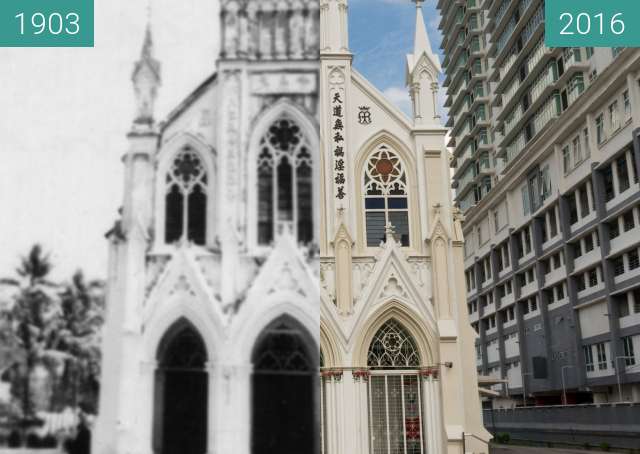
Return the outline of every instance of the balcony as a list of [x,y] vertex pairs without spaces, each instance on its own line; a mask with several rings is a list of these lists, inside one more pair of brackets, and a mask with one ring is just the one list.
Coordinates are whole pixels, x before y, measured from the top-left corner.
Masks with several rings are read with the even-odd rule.
[[556,300],[552,303],[548,305],[548,310],[550,311],[560,307],[568,303],[569,303],[569,298],[565,294],[565,297],[559,300]]
[[532,86],[530,94],[531,96],[531,101],[534,102],[540,98],[548,87],[552,86],[557,79],[557,69],[554,63],[548,65],[545,69],[537,78],[534,82]]
[[540,315],[540,310],[538,305],[537,309],[528,313],[523,315],[523,319],[525,320],[529,320],[534,318]]
[[534,280],[527,284],[521,288],[521,293],[520,297],[523,298],[527,297],[532,295],[538,291],[538,284],[536,279],[534,279]]
[[622,283],[623,282],[638,276],[640,275],[640,268],[637,268],[633,270],[629,270],[628,265],[628,261],[626,258],[624,259],[625,263],[626,270],[623,274],[614,277],[614,283],[617,285]]
[[483,315],[487,315],[494,314],[496,310],[496,308],[495,303],[492,303],[485,306],[483,311]]
[[594,366],[594,370],[591,371],[587,370],[586,375],[587,379],[591,379],[603,377],[610,376],[615,374],[615,370],[610,365],[608,361],[605,369],[600,369],[596,363]]
[[640,228],[637,224],[634,228],[629,230],[625,232],[620,228],[620,235],[610,241],[610,255],[615,255],[620,252],[629,248],[636,246],[640,232]]
[[574,264],[574,271],[581,271],[586,269],[590,267],[596,263],[601,261],[601,251],[599,247],[595,247],[591,252],[586,253],[575,259]]
[[577,295],[579,299],[585,298],[591,295],[604,290],[605,289],[605,285],[601,280],[598,284],[592,287],[587,286],[584,290],[580,291],[579,291]]
[[584,227],[592,222],[596,219],[596,212],[592,210],[589,214],[583,217],[578,219],[575,223],[571,224],[570,229],[571,232],[574,233],[581,230]]
[[640,313],[635,313],[629,315],[625,317],[621,317],[619,320],[621,330],[622,329],[629,328],[635,326],[640,325]]
[[545,285],[552,285],[566,278],[566,269],[564,266],[560,266],[560,267],[551,271],[545,275]]
[[505,307],[510,305],[514,303],[515,299],[514,297],[514,293],[513,292],[509,294],[507,294],[501,298],[500,303],[500,307]]
[[503,322],[503,329],[509,328],[516,325],[517,323],[517,321],[514,317],[514,319],[509,321]]

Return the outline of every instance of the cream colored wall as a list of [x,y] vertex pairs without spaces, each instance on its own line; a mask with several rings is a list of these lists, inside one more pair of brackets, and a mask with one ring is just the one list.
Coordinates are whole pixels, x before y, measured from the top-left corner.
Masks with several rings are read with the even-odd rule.
[[[476,452],[488,452],[486,442],[491,436],[483,429],[475,366],[475,333],[470,327],[467,316],[463,267],[463,242],[460,216],[453,209],[450,187],[449,155],[445,146],[445,129],[436,125],[416,127],[413,121],[388,102],[381,93],[351,67],[351,55],[332,48],[321,54],[321,82],[320,117],[323,164],[321,178],[327,185],[323,200],[322,236],[327,239],[321,246],[321,346],[325,360],[326,444],[329,454],[364,454],[368,452],[368,409],[367,384],[358,374],[366,369],[366,353],[374,333],[387,319],[396,318],[416,339],[424,368],[439,368],[439,378],[423,379],[425,433],[429,454],[462,453],[463,432],[481,438],[467,437],[467,447]],[[385,144],[401,157],[408,177],[410,206],[411,247],[403,248],[389,237],[383,247],[370,248],[365,245],[362,193],[362,170],[368,156],[379,144]],[[333,190],[332,93],[337,91],[342,95],[345,106],[344,129],[346,159],[346,199],[338,201]],[[349,237],[352,241],[351,256],[336,261],[332,240]],[[372,124],[362,125],[357,121],[360,106],[370,107]],[[352,278],[351,293],[336,288],[336,281]],[[335,2],[324,0],[328,18],[333,17]],[[420,60],[416,70],[429,63],[427,58]],[[329,34],[331,28],[328,24],[321,29]],[[341,41],[334,37],[326,42]]]

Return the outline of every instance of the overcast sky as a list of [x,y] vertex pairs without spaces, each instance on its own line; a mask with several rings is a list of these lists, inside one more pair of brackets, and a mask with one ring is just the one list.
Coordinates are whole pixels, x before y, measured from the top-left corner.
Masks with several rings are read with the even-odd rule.
[[[91,278],[105,278],[108,247],[103,235],[113,223],[122,198],[122,165],[120,159],[127,146],[125,137],[134,111],[130,76],[133,63],[139,54],[146,22],[146,0],[96,0],[96,36],[94,49],[0,49],[0,107],[0,277],[13,275],[19,256],[25,254],[33,243],[39,242],[51,253],[55,266],[53,278],[66,279],[77,268],[82,268]],[[158,105],[159,117],[163,116],[215,69],[215,58],[218,52],[218,2],[214,0],[153,0],[152,17],[156,54],[162,63],[163,84]],[[411,49],[416,10],[408,0],[351,0],[351,42],[356,58],[356,66],[396,103],[406,107],[407,98],[404,86],[404,54]],[[439,45],[433,0],[424,5],[433,46]]]

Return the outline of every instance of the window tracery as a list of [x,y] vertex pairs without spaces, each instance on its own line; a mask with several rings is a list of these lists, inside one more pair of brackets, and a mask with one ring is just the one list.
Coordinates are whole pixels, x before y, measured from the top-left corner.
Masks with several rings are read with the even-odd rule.
[[166,175],[165,242],[172,243],[184,239],[190,240],[199,245],[205,244],[206,228],[206,216],[208,176],[205,168],[197,152],[189,147],[184,147],[174,159]]
[[420,359],[417,347],[411,335],[396,320],[389,320],[378,330],[371,343],[369,348],[367,361],[369,367],[382,368],[418,368],[420,365]]
[[378,331],[374,337],[369,348],[367,361],[372,373],[369,383],[370,426],[373,452],[377,454],[423,454],[422,426],[422,400],[419,375],[415,370],[420,367],[420,358],[415,342],[409,333],[396,321],[392,319],[386,322]]
[[310,372],[314,370],[310,360],[305,341],[301,333],[294,327],[285,321],[283,321],[278,324],[268,329],[254,354],[254,367],[257,372],[282,372],[286,371],[293,372]]
[[291,119],[284,117],[274,122],[268,129],[260,141],[257,163],[258,191],[258,244],[267,245],[274,239],[276,232],[280,232],[288,228],[301,243],[309,243],[313,240],[312,203],[312,166],[313,162],[309,143],[299,126]]
[[390,224],[394,229],[400,240],[401,246],[409,247],[409,229],[407,176],[399,156],[386,145],[381,145],[369,158],[365,166],[364,181],[366,238],[368,247],[376,247],[386,240],[386,227]]

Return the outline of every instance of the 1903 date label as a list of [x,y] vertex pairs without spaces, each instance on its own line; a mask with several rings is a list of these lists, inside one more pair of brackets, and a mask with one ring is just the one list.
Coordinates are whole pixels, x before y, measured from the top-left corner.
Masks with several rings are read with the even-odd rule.
[[94,0],[0,0],[0,47],[94,47]]

